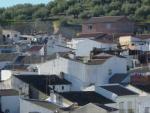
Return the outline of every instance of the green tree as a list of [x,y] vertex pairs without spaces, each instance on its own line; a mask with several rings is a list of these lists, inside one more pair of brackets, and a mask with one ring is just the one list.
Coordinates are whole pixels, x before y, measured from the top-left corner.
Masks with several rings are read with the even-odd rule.
[[102,6],[98,6],[98,5],[94,7],[92,11],[93,16],[97,16],[104,15],[104,11]]
[[140,7],[139,9],[137,9],[135,13],[136,15],[140,20],[147,19],[147,18],[150,14],[150,7],[148,6],[144,6]]
[[78,18],[79,15],[81,11],[81,7],[80,4],[77,4],[75,5],[71,7],[70,6],[67,12],[69,14],[71,14],[75,17],[73,18]]
[[48,12],[49,12],[47,8],[43,7],[41,8],[40,8],[33,14],[33,18],[43,18],[41,19],[48,17]]

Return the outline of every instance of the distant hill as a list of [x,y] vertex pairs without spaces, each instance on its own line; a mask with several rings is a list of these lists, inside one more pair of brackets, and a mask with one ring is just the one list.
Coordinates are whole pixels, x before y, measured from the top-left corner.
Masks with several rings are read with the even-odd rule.
[[[147,22],[150,22],[150,0],[53,0],[46,5],[42,4],[37,5],[25,4],[19,4],[15,6],[7,8],[1,8],[0,11],[0,25],[9,27],[13,27],[15,25],[16,30],[18,29],[23,31],[24,32],[33,32],[35,31],[31,31],[33,27],[34,30],[36,26],[35,23],[38,20],[47,21],[39,25],[38,23],[38,31],[41,31],[41,29],[44,31],[48,31],[53,28],[52,27],[49,23],[45,23],[48,21],[53,22],[51,21],[59,20],[61,24],[61,31],[66,32],[65,34],[70,35],[70,33],[74,35],[79,30],[75,30],[74,32],[74,28],[73,26],[73,31],[71,31],[67,33],[66,31],[67,27],[66,26],[78,25],[80,26],[83,21],[88,18],[95,16],[113,16],[124,15],[129,17],[129,19],[134,20],[132,21],[143,23],[141,24],[147,25]],[[20,29],[20,23],[27,26],[26,28]],[[16,28],[16,22],[17,24],[19,20],[19,23]],[[29,27],[29,25],[31,29],[30,31]],[[53,31],[51,30],[50,30],[51,33]]]
[[0,18],[3,20],[27,20],[44,19],[58,15],[65,16],[72,16],[75,18],[87,18],[93,16],[111,15],[109,16],[118,15],[125,15],[129,16],[130,19],[137,21],[146,21],[150,19],[150,0],[55,0],[51,2],[50,2],[46,5],[42,4],[38,5],[24,4],[21,5],[21,4],[8,8],[1,8],[0,11]]

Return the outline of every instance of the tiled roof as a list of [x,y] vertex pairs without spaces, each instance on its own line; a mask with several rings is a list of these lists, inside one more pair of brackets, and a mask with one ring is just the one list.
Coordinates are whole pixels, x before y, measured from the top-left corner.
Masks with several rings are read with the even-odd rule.
[[42,92],[46,94],[48,94],[50,91],[49,85],[64,85],[71,84],[70,82],[65,79],[62,79],[60,78],[56,75],[16,75],[14,76],[26,83],[32,86]]
[[34,45],[36,46],[32,46],[29,50],[28,48],[28,52],[35,52],[40,50],[43,46],[41,45]]
[[124,18],[128,19],[126,18],[128,17],[122,16],[104,16],[100,17],[93,17],[84,22],[85,23],[89,24],[92,23],[99,23],[112,22],[116,22]]
[[99,86],[102,87],[104,89],[116,94],[119,96],[133,95],[137,95],[138,94],[120,85],[115,84],[117,85],[111,84],[113,85]]
[[97,37],[105,35],[105,33],[95,32],[97,33],[81,33],[76,37],[79,38],[86,38],[93,37]]
[[61,57],[77,62],[82,63],[88,65],[99,65],[105,63],[108,59],[112,57],[113,56],[105,57],[106,56],[96,58],[92,58],[88,60],[86,60],[85,62],[84,57],[80,57],[70,58],[67,54],[63,56],[61,56]]
[[71,101],[71,102],[78,103],[79,106],[85,105],[89,103],[96,103],[103,104],[112,103],[114,102],[97,93],[93,91],[85,91],[87,92],[81,91],[72,91],[74,92],[69,92],[59,93],[60,95],[67,99]]
[[150,34],[142,34],[140,35],[136,35],[136,37],[144,40],[146,39],[150,39]]
[[96,105],[110,112],[117,111],[118,109],[112,107],[106,106],[105,105],[96,103],[95,105]]
[[117,43],[118,42],[118,38],[121,36],[132,35],[131,33],[116,33],[112,34],[111,32],[111,34],[107,33],[103,33],[98,32],[94,33],[80,33],[77,38],[87,38],[98,42],[107,43]]
[[13,89],[3,89],[5,90],[0,90],[0,96],[12,96],[19,95],[19,92]]
[[54,55],[47,55],[46,57],[34,55],[29,56],[21,55],[20,55],[17,57],[16,58],[14,62],[14,63],[19,64],[35,64],[44,62],[48,60],[55,59],[56,58],[56,54],[52,54]]
[[109,83],[121,83],[128,75],[129,74],[121,73],[117,73],[115,74],[109,79]]
[[46,101],[39,100],[27,99],[23,99],[25,100],[39,106],[50,110],[54,111],[59,108],[61,107],[53,103]]
[[148,93],[150,93],[150,85],[132,85],[135,87],[139,89]]
[[20,54],[14,53],[1,53],[0,56],[0,61],[12,61]]

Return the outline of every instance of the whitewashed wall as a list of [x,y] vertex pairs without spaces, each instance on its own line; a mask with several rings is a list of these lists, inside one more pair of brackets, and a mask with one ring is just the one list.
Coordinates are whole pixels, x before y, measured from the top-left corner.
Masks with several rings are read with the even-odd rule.
[[149,107],[149,112],[148,113],[150,112],[150,95],[148,96],[141,96],[138,98],[137,99],[137,106],[138,110],[137,113],[145,113],[146,106],[148,109]]
[[[66,79],[70,81],[74,84],[76,85],[76,89],[79,85],[79,87],[91,85],[89,84],[94,83],[97,85],[100,85],[106,83],[108,83],[109,78],[114,74],[117,73],[125,73],[127,72],[126,68],[127,64],[125,59],[120,58],[116,57],[113,57],[107,60],[104,64],[94,65],[87,65],[83,63],[71,60],[66,59],[61,57],[58,58],[39,65],[37,66],[38,68],[39,74],[54,74],[58,75],[61,73],[59,72],[64,72],[67,76],[66,75]],[[112,74],[110,75],[108,74],[110,69],[112,70]]]
[[19,96],[2,96],[1,99],[1,107],[3,112],[5,112],[6,109],[9,109],[10,113],[19,113],[19,106],[20,108],[19,101]]
[[99,42],[92,40],[88,39],[84,39],[84,40],[79,42],[79,43],[76,44],[76,51],[75,52],[77,56],[89,56],[91,51],[94,50],[92,49],[96,47],[97,48],[103,48],[107,50],[109,50],[111,48],[115,48],[118,46],[115,44],[110,44]]
[[50,110],[37,105],[25,100],[21,99],[20,100],[20,113],[28,113],[32,112],[45,113],[52,113],[54,112]]
[[12,75],[13,72],[10,70],[2,70],[1,73],[1,79],[2,81],[5,80],[9,79]]

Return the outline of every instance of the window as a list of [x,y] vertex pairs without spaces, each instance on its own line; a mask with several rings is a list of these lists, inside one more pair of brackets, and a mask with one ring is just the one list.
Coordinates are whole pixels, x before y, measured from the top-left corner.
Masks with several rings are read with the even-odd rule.
[[112,75],[112,69],[109,69],[108,72],[109,75]]
[[92,25],[88,25],[88,30],[92,30],[93,26]]
[[9,38],[10,36],[8,33],[7,37]]
[[124,108],[124,104],[125,103],[121,102],[119,104],[119,113],[125,113]]
[[127,102],[128,106],[127,104],[128,108],[128,113],[134,113],[133,106],[132,107],[132,102],[130,101]]
[[17,37],[19,35],[15,34],[14,33],[14,37]]
[[62,90],[64,90],[64,86],[62,86]]
[[53,90],[55,90],[55,86],[53,84]]

